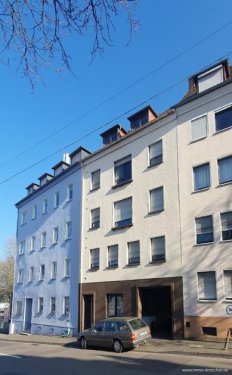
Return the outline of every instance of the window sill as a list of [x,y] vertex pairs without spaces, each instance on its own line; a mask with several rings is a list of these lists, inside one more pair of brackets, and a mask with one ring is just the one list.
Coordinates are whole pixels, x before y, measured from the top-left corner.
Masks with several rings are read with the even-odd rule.
[[230,298],[226,298],[222,301],[225,303],[227,303],[231,304],[232,302],[232,297]]
[[36,252],[35,251],[35,249],[31,249],[29,252],[29,254]]
[[116,184],[112,186],[112,189],[115,189],[119,187],[123,186],[132,182],[134,181],[132,179],[128,179],[130,180],[127,180],[123,182]]
[[131,268],[132,267],[136,267],[140,265],[140,261],[139,263],[128,264],[125,266]]
[[109,270],[110,269],[117,269],[118,267],[118,265],[114,266],[108,266],[105,268]]
[[93,231],[99,229],[101,227],[99,226],[97,227],[91,227],[90,226],[89,231]]
[[221,240],[217,243],[223,244],[224,243],[231,243],[232,241],[232,239],[228,239],[230,240]]
[[89,268],[90,273],[91,272],[94,272],[99,270],[99,267],[94,267],[96,268]]
[[232,180],[227,182],[221,183],[220,183],[215,187],[218,188],[228,185],[231,185],[232,184]]
[[192,194],[195,194],[206,191],[210,190],[210,187],[204,187],[206,188],[199,189],[192,191],[191,195]]
[[164,211],[164,208],[156,211],[152,211],[148,212],[148,215],[154,215],[160,213]]
[[122,229],[128,228],[133,226],[133,222],[132,224],[127,224],[122,226],[110,228],[114,231]]
[[69,238],[65,238],[65,241],[69,241],[73,238],[71,237],[67,237]]
[[206,136],[203,136],[201,137],[190,141],[189,144],[190,145],[194,143],[198,142],[207,138],[207,134]]
[[153,164],[150,165],[150,163],[147,167],[148,169],[153,168],[163,163],[163,159],[162,161],[157,163]]
[[21,253],[19,253],[18,256],[22,256],[25,255],[25,252]]
[[203,300],[199,299],[198,298],[198,303],[217,303],[218,302],[217,299],[210,300],[204,299],[206,300],[201,299]]
[[96,191],[100,189],[100,186],[92,189],[90,189],[90,192],[92,192]]
[[212,135],[214,136],[218,134],[222,133],[228,130],[231,130],[232,128],[232,126],[230,126],[224,129],[216,131],[218,130],[216,130]]
[[166,263],[166,259],[164,259],[162,260],[151,261],[148,263],[152,265]]
[[205,243],[198,244],[194,244],[193,247],[197,247],[211,245],[215,243],[214,241]]

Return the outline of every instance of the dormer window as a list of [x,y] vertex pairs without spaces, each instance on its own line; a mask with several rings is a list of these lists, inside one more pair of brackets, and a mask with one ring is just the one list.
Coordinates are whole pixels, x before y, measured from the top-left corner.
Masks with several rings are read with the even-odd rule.
[[158,117],[156,113],[151,106],[147,106],[129,117],[128,118],[129,122],[130,121],[131,130],[134,130],[144,125]]
[[119,139],[120,139],[127,134],[126,130],[122,128],[123,127],[119,124],[118,124],[114,126],[101,134],[103,141],[103,145],[107,145],[110,144],[115,141]]
[[198,74],[197,80],[198,78],[198,83],[199,93],[208,89],[224,81],[223,66],[221,65],[219,65],[199,75]]

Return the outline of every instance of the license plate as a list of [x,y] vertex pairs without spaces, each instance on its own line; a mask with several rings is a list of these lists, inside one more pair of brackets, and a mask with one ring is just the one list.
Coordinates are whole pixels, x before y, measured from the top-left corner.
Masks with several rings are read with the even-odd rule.
[[144,331],[140,333],[139,336],[142,337],[147,335],[147,333],[148,332]]

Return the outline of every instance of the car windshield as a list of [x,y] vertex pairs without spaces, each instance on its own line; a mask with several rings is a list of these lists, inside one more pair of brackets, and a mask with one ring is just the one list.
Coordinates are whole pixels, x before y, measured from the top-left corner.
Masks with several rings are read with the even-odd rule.
[[129,320],[128,322],[132,329],[135,330],[136,330],[146,327],[146,325],[142,320],[138,319],[132,319],[134,320]]

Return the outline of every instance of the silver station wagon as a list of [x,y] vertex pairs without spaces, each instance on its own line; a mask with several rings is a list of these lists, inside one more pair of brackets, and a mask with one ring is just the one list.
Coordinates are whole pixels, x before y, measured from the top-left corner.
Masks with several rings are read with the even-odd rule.
[[114,351],[118,353],[122,352],[125,349],[132,349],[140,345],[144,344],[151,338],[150,329],[142,320],[136,317],[115,317],[102,320],[96,323],[94,327],[83,331],[78,334],[78,341],[80,344],[81,349],[85,349],[89,346],[103,347],[108,348],[113,348]]

